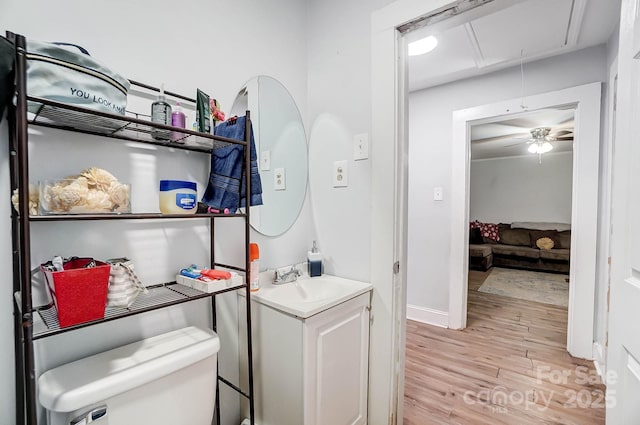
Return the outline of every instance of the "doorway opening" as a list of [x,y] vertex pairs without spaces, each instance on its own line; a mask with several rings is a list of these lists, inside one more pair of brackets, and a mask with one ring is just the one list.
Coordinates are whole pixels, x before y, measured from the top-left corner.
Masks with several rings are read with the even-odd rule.
[[[598,174],[600,130],[600,103],[601,83],[587,85],[530,96],[526,99],[529,110],[546,110],[550,108],[576,108],[575,133],[580,142],[573,146],[572,160],[573,164],[571,206],[570,282],[580,282],[580,285],[569,285],[567,349],[575,357],[591,359],[593,355],[593,335],[596,270],[594,260],[597,246]],[[466,328],[467,274],[469,259],[468,237],[470,194],[470,165],[469,156],[471,123],[478,124],[495,121],[497,117],[517,110],[518,99],[454,111],[453,156],[454,169],[458,171],[452,175],[452,199],[455,217],[454,221],[450,269],[451,274],[449,306],[449,328],[460,329]]]
[[[464,4],[479,3],[474,1],[431,0],[424,2],[399,0],[372,14],[372,145],[377,153],[372,159],[372,202],[375,207],[372,214],[372,281],[379,297],[373,304],[383,308],[378,310],[391,326],[372,327],[372,345],[390,350],[372,357],[372,368],[381,372],[372,373],[370,398],[391,398],[391,406],[372,406],[371,417],[391,417],[391,423],[398,423],[402,410],[402,398],[405,321],[407,310],[407,272],[406,255],[410,245],[407,241],[407,171],[405,162],[417,156],[408,151],[406,117],[410,100],[406,93],[411,90],[411,79],[406,79],[405,72],[409,64],[404,52],[403,29],[413,29],[437,21],[437,17],[447,16],[448,20],[455,19]],[[440,243],[436,251],[446,253],[445,259],[425,256],[425,261],[436,261],[445,278],[437,279],[438,289],[427,288],[428,299],[439,301],[438,308],[424,311],[428,314],[437,313],[451,327],[462,328],[465,320],[464,307],[448,305],[455,300],[462,300],[462,294],[466,287],[459,261],[448,261],[456,255],[464,261],[467,256],[468,201],[465,190],[468,179],[467,161],[463,152],[468,149],[467,122],[477,119],[470,110],[469,116],[454,116],[454,123],[445,131],[431,131],[429,139],[441,141],[430,149],[429,154],[437,153],[447,142],[462,135],[462,144],[451,142],[442,164],[450,170],[464,170],[459,174],[450,176],[443,188],[444,204],[449,203],[447,211],[451,225],[438,226],[448,235],[445,239],[435,232],[430,237]],[[560,53],[568,53],[581,48],[577,40],[582,28],[593,36],[596,28],[610,35],[616,25],[620,10],[612,6],[595,13],[590,7],[599,8],[599,2],[568,1],[544,3],[551,8],[555,18],[568,11],[570,18],[560,20],[570,24],[562,33],[562,40],[555,51],[536,50],[530,57],[519,48],[503,61],[485,61],[478,74],[488,75],[491,71],[504,76],[510,66],[548,58]],[[566,76],[592,69],[585,65],[579,65],[572,70],[544,79],[553,82],[546,90],[557,90],[562,100],[555,105],[576,105],[578,117],[596,124],[595,131],[587,134],[597,139],[600,110],[594,110],[594,102],[582,102],[584,92],[592,101],[594,94],[599,100],[600,84],[577,86],[589,81],[604,81],[600,76],[587,77],[579,81],[569,81]],[[473,91],[463,90],[451,94],[439,104],[440,111],[454,100],[465,100],[455,110],[494,101],[500,103],[489,117],[521,110],[521,99],[514,101],[499,101],[508,97],[502,89],[511,88],[512,96],[525,93],[528,105],[532,109],[543,108],[544,104],[529,101],[529,94],[542,91],[539,84],[520,90],[520,73],[516,79],[489,82],[485,85],[495,90],[490,97],[479,100]],[[526,27],[522,24],[535,22],[530,13],[518,17],[516,12],[506,38],[498,25],[488,25],[484,28],[498,29],[492,33],[514,48],[515,33]],[[539,7],[541,2],[496,0],[482,3],[481,9],[498,11],[503,8],[508,14],[530,6]],[[391,367],[394,378],[388,388],[382,383],[385,367]],[[449,70],[450,82],[471,75]],[[588,163],[594,157],[587,149],[577,156]],[[437,181],[426,184],[426,193],[430,198],[432,187],[439,187]],[[586,204],[593,200],[590,193],[579,201]],[[451,120],[451,115],[435,117],[444,122]],[[393,200],[395,207],[392,211],[383,207]],[[574,173],[585,173],[581,165],[576,165]],[[469,27],[465,24],[463,33],[473,34]],[[451,281],[463,286],[446,287]],[[481,45],[482,37],[475,31],[476,39]],[[604,25],[590,25],[593,19]],[[393,274],[388,265],[396,263]],[[598,179],[591,181],[593,187],[598,185]],[[388,354],[393,360],[387,364]]]
[[[570,238],[570,280],[581,284],[569,287],[568,312],[566,348],[573,356],[585,359],[593,358],[594,297],[595,291],[595,268],[598,198],[598,170],[600,131],[600,105],[601,83],[594,83],[527,96],[526,101],[527,110],[522,113],[522,99],[519,98],[446,112],[452,114],[451,163],[451,184],[448,191],[451,202],[449,235],[450,241],[448,326],[455,329],[466,328],[468,294],[469,224],[472,219],[469,215],[471,179],[470,149],[472,129],[477,126],[495,122],[500,117],[516,120],[538,111],[544,111],[550,108],[575,111],[575,132],[580,138],[570,155],[573,167],[569,214],[572,230]],[[492,346],[497,346],[497,341],[503,341],[505,335],[511,334],[523,340],[527,351],[532,350],[532,358],[525,356],[519,357],[505,347],[511,347],[512,342],[505,342],[504,355],[513,358],[514,364],[504,367],[513,369],[515,363],[529,361],[535,364],[534,373],[547,366],[540,366],[541,357],[550,355],[551,350],[536,352],[535,342],[529,345],[528,335],[519,333],[523,324],[507,323],[512,329],[503,329],[490,337]],[[467,347],[481,357],[485,355],[479,348],[484,347],[482,342],[474,341]],[[497,379],[509,373],[501,368],[491,369],[496,364],[489,364],[488,374],[495,372]],[[552,355],[568,357],[563,343],[562,351],[554,350]],[[556,329],[546,329],[547,336],[554,333],[553,339],[557,337]],[[449,359],[450,367],[465,360]],[[498,379],[494,387],[499,388],[503,383]],[[460,414],[455,408],[447,414]],[[528,320],[533,323],[539,320],[532,316]],[[418,347],[425,348],[423,341],[418,343]],[[604,388],[598,388],[599,393],[604,395]],[[410,225],[409,238],[414,233]],[[471,376],[477,372],[469,368]],[[488,330],[487,324],[480,332]],[[569,414],[562,410],[557,414]],[[407,386],[412,384],[407,377]],[[594,415],[595,420],[603,419]],[[410,245],[408,255],[412,255]],[[460,337],[449,335],[453,339]],[[569,364],[562,367],[570,368]]]
[[564,334],[553,331],[554,346],[559,343],[566,348],[567,317],[561,313],[568,308],[571,235],[573,148],[574,142],[574,109],[548,108],[544,110],[491,118],[490,122],[470,123],[469,222],[469,261],[467,315],[468,322],[473,326],[472,307],[482,308],[495,302],[504,301],[501,297],[522,300],[523,305],[541,310],[557,309],[560,323],[564,323]]

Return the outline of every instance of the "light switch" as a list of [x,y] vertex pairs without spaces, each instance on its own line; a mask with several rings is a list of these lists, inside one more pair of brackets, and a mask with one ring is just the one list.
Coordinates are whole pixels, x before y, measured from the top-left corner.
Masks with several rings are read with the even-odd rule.
[[433,192],[433,200],[436,201],[443,201],[443,188],[441,187],[434,187]]
[[348,187],[348,164],[347,160],[342,160],[340,161],[335,161],[333,167],[333,187]]
[[274,171],[274,190],[285,190],[286,188],[286,177],[285,168],[276,168]]
[[261,171],[266,171],[270,170],[270,151],[268,150],[264,150],[266,151],[261,151],[260,162],[260,167]]
[[363,133],[354,136],[353,141],[353,145],[354,153],[353,151],[354,160],[363,160],[368,159],[369,154],[369,150],[368,133]]

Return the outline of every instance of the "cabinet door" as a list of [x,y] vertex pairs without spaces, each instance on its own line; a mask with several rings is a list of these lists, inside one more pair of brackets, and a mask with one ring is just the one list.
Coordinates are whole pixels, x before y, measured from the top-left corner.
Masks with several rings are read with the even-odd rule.
[[[303,381],[302,376],[303,354],[302,350],[303,324],[300,319],[283,313],[252,300],[251,304],[252,322],[253,361],[255,408],[255,423],[261,425],[301,425],[303,416]],[[247,334],[245,329],[240,327],[240,380],[242,388],[246,390],[248,379],[246,349]],[[239,317],[246,315],[246,298],[238,294],[238,303]],[[249,405],[247,400],[241,399],[242,418],[249,417]]]
[[304,328],[304,375],[305,398],[304,407],[305,425],[363,425],[367,423],[368,354],[369,348],[369,304],[370,294],[366,293],[306,320]]

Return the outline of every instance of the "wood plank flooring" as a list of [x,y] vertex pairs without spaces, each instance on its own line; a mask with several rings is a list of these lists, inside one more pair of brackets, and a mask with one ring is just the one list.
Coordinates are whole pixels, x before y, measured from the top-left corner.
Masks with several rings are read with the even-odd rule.
[[468,328],[462,331],[448,330],[407,320],[404,416],[404,425],[499,425],[557,424],[568,425],[605,424],[605,390],[591,362],[571,357],[566,350],[567,308],[483,293],[477,291],[489,272],[469,271]]

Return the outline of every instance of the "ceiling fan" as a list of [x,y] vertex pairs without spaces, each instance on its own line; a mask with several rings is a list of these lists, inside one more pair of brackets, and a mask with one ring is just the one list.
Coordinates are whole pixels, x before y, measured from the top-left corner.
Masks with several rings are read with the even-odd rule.
[[551,150],[563,152],[572,150],[572,146],[574,142],[575,111],[571,109],[547,108],[549,109],[541,109],[513,117],[506,117],[497,121],[475,124],[470,127],[471,156],[476,159],[504,158],[526,154],[529,148],[531,153],[536,154],[542,149],[545,153]]
[[522,145],[522,143],[532,144],[544,138],[547,142],[558,141],[565,141],[572,142],[574,138],[574,120],[570,119],[555,126],[540,126],[532,128],[521,127],[523,132],[506,134],[473,140],[474,143],[482,143],[519,140],[518,142],[502,146],[509,147]]
[[[553,149],[553,145],[551,143],[559,140],[568,141],[573,141],[573,133],[572,129],[566,128],[559,128],[553,129],[550,127],[537,127],[530,130],[531,137],[527,139],[526,143],[529,144],[528,151],[533,154],[537,154],[539,158],[539,163],[542,163],[542,154],[548,153]],[[506,145],[505,147],[516,146],[521,144],[521,142],[510,145]],[[553,134],[551,130],[555,130]]]
[[[529,152],[540,156],[552,150],[556,144],[571,144],[574,139],[574,117],[563,117],[559,120],[557,115],[548,115],[543,116],[539,114],[533,119],[529,117],[507,120],[495,123],[481,124],[472,129],[472,144],[478,148],[482,145],[485,152],[511,149],[515,147],[526,147]],[[544,125],[545,121],[555,123],[550,125]],[[506,151],[501,155],[507,155]]]
[[[551,136],[551,127],[538,127],[530,130],[531,136],[526,143],[529,144],[528,150],[530,153],[541,154],[551,151],[553,147],[550,142],[557,140],[556,136]],[[514,145],[518,145],[521,143],[516,143]]]

